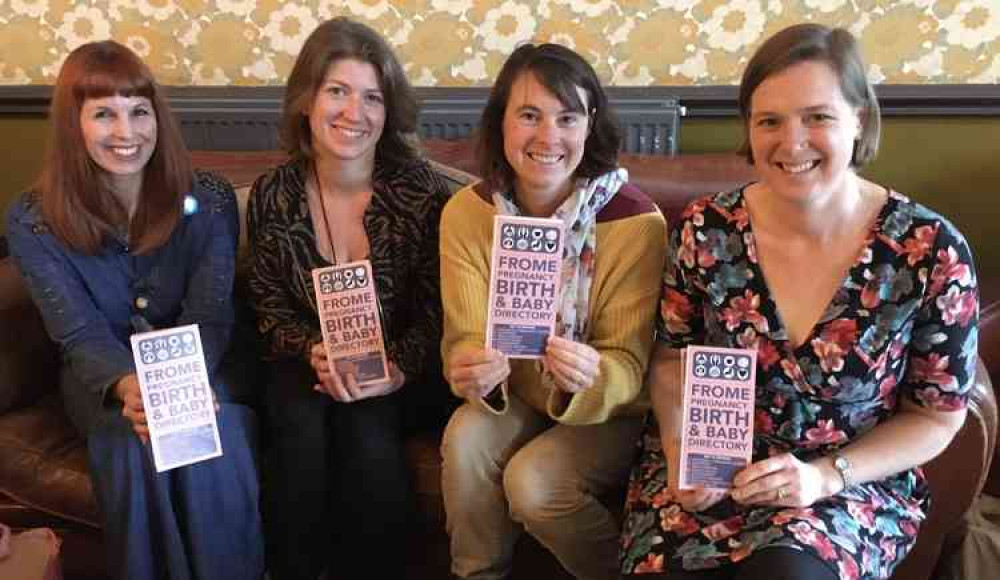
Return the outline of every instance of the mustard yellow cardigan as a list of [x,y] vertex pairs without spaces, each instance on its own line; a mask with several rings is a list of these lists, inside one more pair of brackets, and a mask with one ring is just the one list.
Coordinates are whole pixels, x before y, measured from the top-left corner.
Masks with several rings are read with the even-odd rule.
[[[588,390],[573,395],[562,392],[548,380],[543,380],[534,360],[511,360],[511,375],[503,390],[504,399],[512,393],[534,408],[563,424],[598,424],[618,415],[638,415],[649,409],[649,397],[642,387],[654,335],[654,326],[666,251],[666,222],[651,200],[634,186],[626,184],[597,216],[596,264],[590,300],[590,335],[586,342],[600,353],[600,373],[595,384]],[[482,347],[485,343],[494,207],[481,186],[469,186],[456,193],[443,210],[440,231],[441,285],[444,319],[442,354],[447,374],[451,354],[460,347]]]

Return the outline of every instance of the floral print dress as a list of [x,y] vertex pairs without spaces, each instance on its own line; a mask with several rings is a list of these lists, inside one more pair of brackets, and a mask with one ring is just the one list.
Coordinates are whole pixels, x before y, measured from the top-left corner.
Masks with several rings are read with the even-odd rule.
[[[970,251],[961,234],[947,220],[899,194],[891,191],[856,261],[808,338],[796,349],[790,343],[757,261],[753,233],[742,189],[694,202],[686,209],[680,226],[672,232],[670,260],[665,273],[658,332],[660,341],[677,348],[696,343],[758,350],[754,461],[789,451],[804,462],[833,452],[895,414],[901,397],[937,410],[963,409],[976,372],[978,295]],[[805,508],[740,505],[727,498],[704,512],[686,513],[666,490],[666,465],[653,419],[641,441],[641,455],[630,480],[622,542],[623,574],[706,569],[742,560],[756,550],[778,546],[810,551],[842,578],[887,578],[912,546],[931,499],[922,471],[914,468],[884,479],[860,484]]]

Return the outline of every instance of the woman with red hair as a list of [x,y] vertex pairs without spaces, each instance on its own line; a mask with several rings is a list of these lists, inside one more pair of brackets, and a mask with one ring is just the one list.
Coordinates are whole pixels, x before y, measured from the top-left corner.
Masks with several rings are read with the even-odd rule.
[[[249,436],[254,417],[247,408],[231,403],[220,371],[234,321],[231,292],[239,227],[236,199],[231,186],[213,175],[192,171],[187,151],[160,88],[143,62],[122,44],[106,41],[86,44],[73,51],[62,66],[52,98],[50,148],[37,185],[12,206],[7,223],[10,248],[53,341],[59,345],[63,362],[60,381],[66,410],[73,423],[87,437],[89,466],[107,540],[110,573],[114,578],[257,579],[263,575],[257,476]],[[215,398],[223,456],[161,473],[156,472],[147,444],[149,433],[129,341],[132,333],[198,323],[206,362]]]

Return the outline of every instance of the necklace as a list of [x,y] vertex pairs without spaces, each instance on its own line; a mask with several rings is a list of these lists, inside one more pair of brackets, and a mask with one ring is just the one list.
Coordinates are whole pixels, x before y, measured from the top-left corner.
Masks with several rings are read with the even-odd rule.
[[337,256],[332,237],[332,231],[329,222],[323,189],[315,164],[313,164],[312,169],[317,188],[317,194],[319,198],[324,226],[331,258],[334,265],[338,264]]

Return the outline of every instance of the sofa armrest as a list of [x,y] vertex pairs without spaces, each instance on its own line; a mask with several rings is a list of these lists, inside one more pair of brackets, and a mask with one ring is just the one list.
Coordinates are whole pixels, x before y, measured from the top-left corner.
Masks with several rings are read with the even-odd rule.
[[[981,288],[981,294],[983,307],[981,311],[979,325],[979,351],[988,372],[1000,382],[1000,301],[990,301],[988,296],[996,294],[996,288],[1000,284],[995,280],[990,284],[984,284]],[[1000,454],[1000,450],[994,450],[993,460],[984,490],[985,492],[1000,498]]]
[[55,388],[58,383],[58,353],[53,343],[49,340],[39,314],[30,298],[12,258],[8,257],[0,260],[0,328],[5,329],[0,335],[0,413],[30,404]]
[[922,525],[915,547],[894,575],[893,579],[929,579],[941,554],[950,551],[957,544],[962,517],[983,488],[993,455],[997,432],[997,408],[992,383],[981,358],[978,362],[975,383],[969,399],[968,414],[965,423],[946,450],[923,467],[931,488],[932,505],[926,521]]

